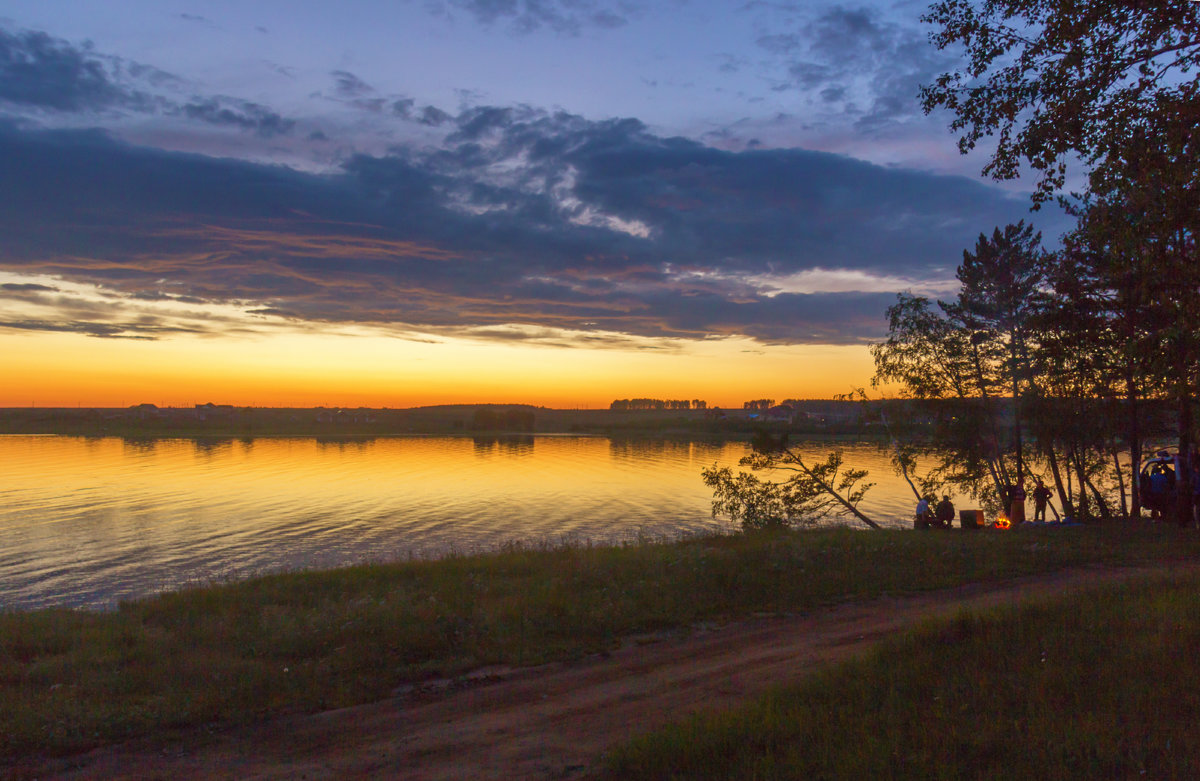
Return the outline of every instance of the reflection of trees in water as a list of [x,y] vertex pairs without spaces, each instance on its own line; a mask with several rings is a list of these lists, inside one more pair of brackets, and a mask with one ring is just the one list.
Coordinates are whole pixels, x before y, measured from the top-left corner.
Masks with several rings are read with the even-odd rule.
[[192,441],[195,456],[207,459],[211,459],[219,455],[232,450],[234,440],[231,438],[197,438]]
[[156,451],[159,439],[153,438],[124,437],[122,439],[123,450],[127,453],[142,455],[151,455]]
[[609,440],[610,454],[614,459],[629,460],[637,460],[653,457],[689,458],[695,445],[692,441],[652,438],[615,438]]
[[526,435],[506,435],[504,436],[477,436],[472,438],[474,451],[476,456],[489,456],[496,452],[509,456],[528,456],[533,454],[534,449],[535,437]]
[[530,436],[510,436],[500,438],[499,444],[501,451],[508,455],[517,456],[525,456],[532,455],[534,448],[534,437]]
[[[719,439],[710,441],[699,441],[691,443],[691,452],[693,460],[709,463],[721,457],[731,443],[731,440]],[[743,452],[746,446],[745,441],[737,440],[736,442],[740,445]]]
[[348,448],[359,451],[365,451],[369,446],[375,442],[375,437],[318,437],[314,439],[320,449],[335,448],[340,451],[344,451]]

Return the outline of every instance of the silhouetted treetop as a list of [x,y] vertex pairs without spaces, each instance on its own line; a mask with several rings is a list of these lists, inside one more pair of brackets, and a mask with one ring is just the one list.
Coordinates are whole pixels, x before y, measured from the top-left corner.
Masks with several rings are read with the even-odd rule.
[[941,28],[930,35],[937,48],[964,47],[966,66],[942,75],[920,92],[926,113],[945,106],[956,114],[950,128],[960,133],[959,148],[965,154],[986,136],[996,136],[996,148],[982,173],[1001,180],[1018,178],[1023,160],[1042,174],[1034,202],[1042,202],[1064,185],[1068,157],[1075,152],[1091,165],[1099,161],[1114,140],[1128,137],[1135,126],[1164,116],[1164,96],[1195,101],[1198,86],[1194,69],[1200,62],[1200,3],[1184,0],[1149,2],[1142,0],[984,0],[942,0],[933,4],[921,20]]

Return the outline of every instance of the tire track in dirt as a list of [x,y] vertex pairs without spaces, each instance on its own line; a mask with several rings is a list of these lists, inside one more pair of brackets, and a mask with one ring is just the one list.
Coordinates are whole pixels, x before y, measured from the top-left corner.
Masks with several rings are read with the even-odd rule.
[[1030,599],[1050,597],[1102,584],[1148,575],[1200,571],[1197,563],[1182,562],[1153,568],[1084,568],[996,583],[977,584],[936,592],[845,603],[796,616],[763,618],[695,629],[686,634],[634,638],[617,651],[578,662],[514,670],[496,668],[438,686],[401,692],[375,703],[304,716],[290,716],[214,735],[196,733],[163,745],[138,742],[98,749],[82,756],[10,769],[22,777],[78,779],[294,779],[397,778],[427,781],[446,779],[528,779],[589,778],[596,773],[602,752],[634,736],[701,710],[731,707],[781,684],[796,682],[815,668],[861,652],[879,640],[928,620]]

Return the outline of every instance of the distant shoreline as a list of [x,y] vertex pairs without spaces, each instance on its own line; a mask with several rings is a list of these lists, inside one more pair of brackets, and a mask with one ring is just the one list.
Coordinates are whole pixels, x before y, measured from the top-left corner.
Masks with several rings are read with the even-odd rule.
[[146,404],[125,408],[0,408],[0,434],[34,434],[76,436],[115,436],[135,439],[202,438],[307,437],[343,439],[407,436],[507,436],[518,435],[567,436],[574,435],[741,439],[765,428],[801,436],[871,438],[881,435],[878,428],[862,420],[860,406],[853,402],[809,401],[786,416],[767,417],[749,410],[563,410],[525,405],[478,404],[423,407],[406,409],[334,408],[266,408],[208,404],[185,408],[161,408]]

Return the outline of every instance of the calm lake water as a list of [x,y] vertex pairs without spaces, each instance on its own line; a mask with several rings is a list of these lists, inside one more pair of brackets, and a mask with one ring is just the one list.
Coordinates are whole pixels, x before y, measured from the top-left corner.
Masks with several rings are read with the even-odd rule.
[[[183,440],[132,441],[115,438],[0,436],[0,610],[61,606],[107,609],[124,599],[179,587],[271,572],[489,549],[510,540],[616,542],[646,534],[672,536],[728,526],[711,517],[710,493],[699,478],[702,469],[713,464],[735,465],[749,445],[565,436],[498,438],[395,438],[329,443],[308,438],[205,441]],[[843,450],[848,465],[869,469],[876,484],[861,508],[881,524],[908,526],[913,500],[875,443],[807,443],[800,452],[822,455],[835,446]]]

